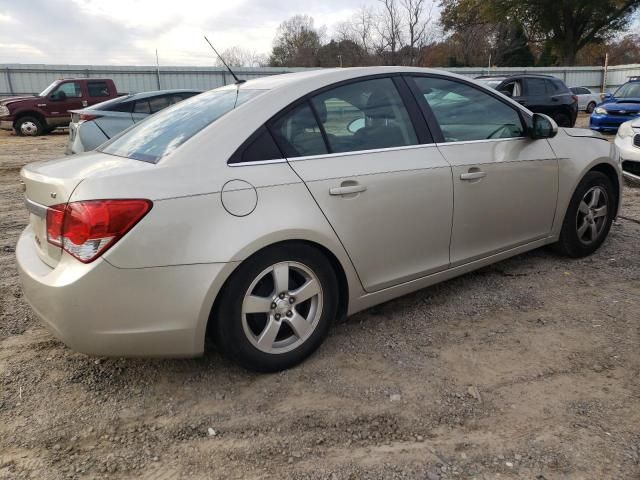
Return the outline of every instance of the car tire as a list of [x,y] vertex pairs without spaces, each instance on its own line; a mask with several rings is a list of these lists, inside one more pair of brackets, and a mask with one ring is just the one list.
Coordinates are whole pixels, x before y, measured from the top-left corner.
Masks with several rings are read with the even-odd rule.
[[586,109],[586,113],[587,113],[591,114],[594,110],[596,106],[596,104],[595,102],[591,102],[587,105]]
[[30,116],[25,116],[18,119],[15,123],[14,128],[17,135],[22,136],[38,136],[42,134],[44,130],[44,127],[42,123],[38,118]]
[[572,124],[570,116],[566,113],[560,112],[561,113],[556,113],[553,117],[554,120],[559,127],[572,127]]
[[599,248],[606,238],[613,220],[613,216],[617,203],[617,197],[611,181],[607,176],[600,172],[591,171],[581,180],[572,197],[565,215],[559,240],[555,245],[556,251],[566,256],[577,258],[583,257],[591,254]]
[[275,372],[289,368],[301,362],[315,351],[326,337],[337,312],[338,294],[336,275],[330,263],[320,251],[308,245],[300,243],[289,243],[269,247],[244,261],[231,276],[220,294],[219,306],[214,312],[214,341],[225,356],[247,369],[260,372]]

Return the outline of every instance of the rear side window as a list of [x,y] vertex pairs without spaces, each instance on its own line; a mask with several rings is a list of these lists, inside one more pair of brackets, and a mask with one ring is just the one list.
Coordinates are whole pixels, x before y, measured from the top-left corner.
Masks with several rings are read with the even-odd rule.
[[101,147],[99,151],[109,154],[155,163],[173,151],[193,136],[225,114],[242,104],[251,100],[263,92],[262,90],[249,90],[224,88],[209,91],[184,101],[165,109],[110,140]]
[[[569,93],[570,91],[568,87],[566,86],[564,82],[559,79],[551,79],[550,82],[554,88],[551,89],[552,93],[555,89],[556,92],[565,93]],[[588,89],[580,87],[577,89],[581,90],[580,94],[589,94],[591,93]]]
[[273,123],[272,127],[272,131],[279,146],[286,157],[291,158],[305,156],[320,155],[328,153],[323,136],[315,116],[308,103],[304,103],[289,111]]
[[331,152],[344,152],[417,145],[418,140],[409,116],[398,91],[390,77],[350,83],[330,90],[313,97],[312,102],[325,131]]
[[158,97],[150,98],[149,101],[150,109],[151,113],[155,113],[169,106],[169,100],[168,96],[160,96]]
[[282,155],[271,134],[267,128],[263,126],[243,145],[239,149],[228,161],[229,164],[238,164],[252,162],[260,162],[278,159],[282,159]]
[[87,83],[88,92],[89,96],[94,97],[106,97],[110,96],[110,92],[108,87],[107,82],[101,81],[92,81]]
[[117,103],[110,107],[109,107],[105,109],[109,111],[122,112],[130,113],[132,110],[134,102],[130,101],[123,101],[125,102],[121,102]]
[[527,95],[532,96],[546,96],[547,94],[546,82],[544,79],[532,78],[527,78],[526,81],[527,91]]
[[151,108],[147,99],[142,99],[144,100],[138,100],[135,102],[134,113],[149,114],[151,113]]

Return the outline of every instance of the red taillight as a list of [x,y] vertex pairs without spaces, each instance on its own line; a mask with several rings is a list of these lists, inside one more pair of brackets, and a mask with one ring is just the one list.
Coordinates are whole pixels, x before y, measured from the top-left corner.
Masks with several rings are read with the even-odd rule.
[[152,206],[152,201],[141,199],[116,199],[112,200],[95,200],[74,202],[64,205],[57,205],[47,208],[47,240],[54,245],[59,246],[83,263],[88,263],[96,259],[114,244],[148,213]]
[[572,95],[572,99],[576,102],[578,102],[578,97],[576,95]]
[[79,116],[79,121],[88,121],[96,119],[101,117],[100,115],[96,115],[81,113]]

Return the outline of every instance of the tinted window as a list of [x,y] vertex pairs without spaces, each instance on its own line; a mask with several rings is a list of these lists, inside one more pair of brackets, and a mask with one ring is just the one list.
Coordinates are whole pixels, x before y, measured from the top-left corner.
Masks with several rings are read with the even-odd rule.
[[212,90],[165,109],[124,132],[106,143],[99,150],[106,153],[155,163],[164,156],[170,153],[194,135],[236,107],[246,102],[260,94],[261,90],[224,89]]
[[168,96],[158,96],[160,97],[149,98],[149,102],[151,113],[155,113],[169,106],[170,102]]
[[151,112],[151,107],[150,107],[148,99],[142,99],[144,100],[139,100],[135,102],[134,111],[134,113],[150,114]]
[[414,77],[415,83],[419,91],[423,94],[440,126],[446,142],[520,137],[525,133],[518,111],[487,93],[463,83],[446,79],[421,77]]
[[232,156],[228,163],[233,164],[263,161],[277,159],[281,159],[282,155],[272,136],[267,128],[261,127],[249,140],[245,145],[241,146],[239,150]]
[[126,112],[128,113],[132,111],[133,106],[134,102],[130,101],[123,101],[125,102],[121,102],[115,103],[115,104],[103,109],[110,111],[122,112]]
[[64,92],[67,98],[77,98],[82,96],[82,93],[80,83],[76,82],[67,82],[60,85],[54,92],[54,94],[58,94],[60,92]]
[[414,145],[418,144],[416,134],[398,91],[390,78],[383,78],[352,83],[325,92],[313,98],[312,103],[324,127],[331,152],[345,152]]
[[[552,79],[551,81],[557,92],[568,93],[569,93],[569,89],[565,84],[564,82],[558,79]],[[592,93],[587,89],[583,88],[582,87],[583,93],[588,94]]]
[[547,96],[546,81],[543,79],[529,78],[526,79],[527,91],[527,95],[532,96]]
[[319,155],[328,153],[321,131],[317,123],[315,116],[308,103],[304,103],[299,106],[291,110],[274,122],[272,126],[272,131],[279,146],[285,156],[291,158],[303,156]]
[[102,81],[93,81],[87,83],[88,92],[89,96],[94,97],[106,97],[110,95],[109,89],[106,82]]
[[511,97],[519,97],[523,95],[522,83],[521,80],[514,80],[506,83],[498,88],[498,91]]

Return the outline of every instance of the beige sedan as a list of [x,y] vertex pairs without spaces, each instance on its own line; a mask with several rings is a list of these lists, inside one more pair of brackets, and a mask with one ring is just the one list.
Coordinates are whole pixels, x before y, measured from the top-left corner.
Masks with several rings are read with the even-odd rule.
[[229,358],[252,370],[273,371],[291,367],[311,354],[322,343],[333,321],[371,306],[549,243],[568,256],[579,257],[592,253],[603,243],[620,205],[621,173],[617,148],[590,130],[560,129],[547,117],[532,113],[501,94],[458,75],[418,68],[377,67],[321,70],[258,79],[209,91],[165,110],[109,141],[97,151],[50,162],[28,164],[22,171],[30,222],[19,240],[16,253],[25,296],[44,323],[72,349],[98,355],[192,356],[203,353],[207,334]]

